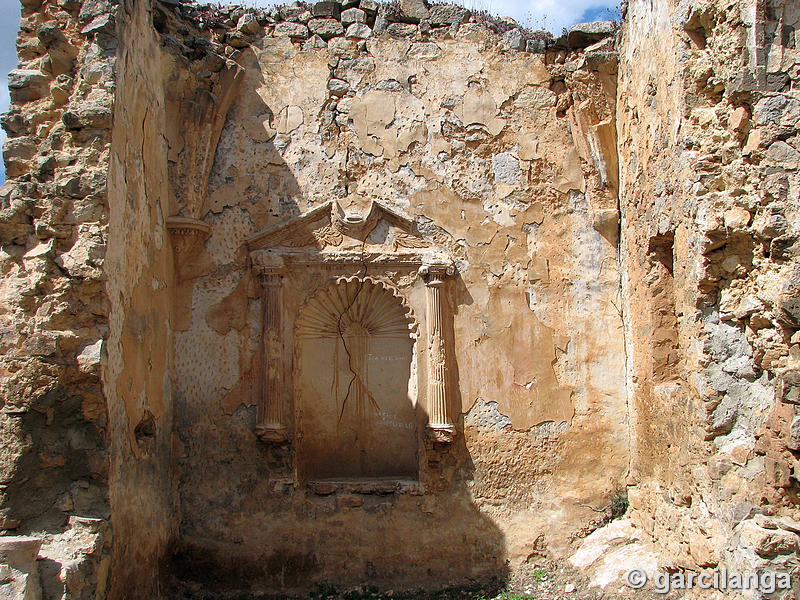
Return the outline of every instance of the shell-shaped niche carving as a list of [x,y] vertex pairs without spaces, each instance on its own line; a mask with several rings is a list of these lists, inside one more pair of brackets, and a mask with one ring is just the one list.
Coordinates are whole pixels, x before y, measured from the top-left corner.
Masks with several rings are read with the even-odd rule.
[[309,299],[301,310],[296,325],[299,338],[338,338],[343,336],[364,335],[414,337],[418,326],[411,310],[404,297],[394,289],[383,282],[369,277],[341,278],[320,290]]

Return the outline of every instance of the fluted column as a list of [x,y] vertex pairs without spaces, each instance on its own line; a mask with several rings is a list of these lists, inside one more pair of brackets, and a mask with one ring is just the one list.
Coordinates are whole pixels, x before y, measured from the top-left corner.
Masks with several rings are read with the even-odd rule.
[[284,443],[288,438],[283,413],[283,349],[281,341],[282,321],[281,317],[282,305],[282,277],[279,272],[272,270],[264,270],[260,275],[262,290],[262,298],[263,318],[261,356],[262,356],[261,393],[258,409],[258,422],[255,432],[262,441],[273,443]]
[[435,260],[424,265],[419,269],[426,285],[428,383],[427,388],[427,401],[429,416],[428,435],[433,441],[447,443],[455,438],[455,428],[449,415],[448,364],[447,349],[443,333],[443,312],[441,295],[443,286],[447,278],[453,275],[455,269],[450,262],[443,260]]

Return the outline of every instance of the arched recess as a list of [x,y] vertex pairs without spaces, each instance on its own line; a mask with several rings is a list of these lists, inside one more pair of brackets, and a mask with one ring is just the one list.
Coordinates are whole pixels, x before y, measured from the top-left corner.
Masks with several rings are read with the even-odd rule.
[[300,310],[296,325],[296,349],[295,391],[298,431],[298,468],[301,479],[400,478],[416,478],[418,471],[418,450],[414,371],[413,363],[416,322],[405,300],[393,289],[381,281],[371,278],[352,277],[340,279],[317,291]]

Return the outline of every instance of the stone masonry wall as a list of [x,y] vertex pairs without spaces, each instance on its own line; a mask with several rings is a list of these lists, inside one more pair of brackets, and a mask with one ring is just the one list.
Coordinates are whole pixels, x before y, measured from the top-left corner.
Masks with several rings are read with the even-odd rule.
[[798,52],[794,35],[800,13],[792,2],[666,2],[630,2],[621,40],[618,109],[623,253],[626,277],[628,372],[634,459],[630,503],[633,520],[661,541],[665,559],[677,567],[694,568],[722,564],[749,571],[770,565],[788,571],[797,567],[797,450],[795,405],[798,358],[797,282],[798,188]]
[[34,534],[44,540],[39,555],[41,586],[46,597],[92,598],[105,595],[109,565],[109,418],[101,377],[109,308],[105,286],[104,257],[107,245],[108,220],[106,179],[115,88],[115,49],[117,43],[111,7],[103,2],[42,2],[24,1],[18,40],[19,68],[9,74],[12,108],[1,120],[8,136],[3,152],[8,180],[0,190],[2,254],[2,385],[0,487],[0,526],[4,533]]
[[[13,107],[2,119],[7,183],[0,189],[1,355],[0,547],[29,561],[42,539],[37,570],[44,598],[154,598],[176,593],[242,593],[305,588],[317,581],[434,587],[489,576],[515,578],[544,558],[561,559],[606,519],[627,485],[631,520],[660,546],[664,567],[798,568],[797,454],[800,450],[800,299],[798,192],[800,188],[800,58],[796,37],[800,12],[789,0],[630,1],[619,39],[606,26],[582,28],[556,40],[452,5],[428,7],[422,1],[297,4],[271,12],[158,1],[24,0],[18,47],[20,66],[9,77]],[[414,323],[407,392],[418,413],[416,481],[312,481],[302,471],[313,429],[305,428],[298,393],[310,378],[294,326],[309,298],[341,275],[390,289]],[[252,235],[277,230],[332,201],[350,216],[381,207],[357,260],[282,271],[282,325],[268,330]],[[369,265],[365,257],[441,249],[456,267],[441,293],[454,443],[437,445],[422,438],[430,413],[427,366],[437,358],[425,343],[430,298],[422,272]],[[289,442],[271,445],[257,436],[263,418],[264,339],[279,340],[280,403]],[[327,230],[312,241],[285,235],[275,247],[314,243],[322,256],[346,237]]]

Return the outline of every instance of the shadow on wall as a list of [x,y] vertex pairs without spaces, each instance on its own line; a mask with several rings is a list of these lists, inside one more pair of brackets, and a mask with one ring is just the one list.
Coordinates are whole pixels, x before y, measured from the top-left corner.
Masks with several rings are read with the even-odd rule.
[[276,106],[268,106],[256,90],[265,87],[258,60],[253,51],[248,49],[243,51],[237,62],[245,67],[245,78],[238,95],[228,114],[214,157],[209,176],[208,191],[198,215],[202,218],[223,212],[227,206],[246,209],[256,231],[300,214],[306,209],[301,207],[302,190],[291,169],[283,159],[283,153],[292,142],[287,129],[291,128],[291,119]]
[[[351,587],[368,585],[386,589],[434,589],[452,586],[495,585],[502,588],[508,577],[504,536],[492,521],[473,504],[467,486],[473,468],[463,440],[461,435],[452,447],[429,461],[427,469],[439,471],[439,480],[425,490],[424,495],[393,492],[327,492],[321,485],[298,489],[284,483],[282,493],[260,500],[271,508],[267,519],[264,514],[247,515],[237,511],[227,511],[228,517],[238,522],[253,518],[251,533],[228,539],[211,539],[189,534],[182,536],[174,548],[172,568],[178,588],[189,597],[215,596],[304,591],[322,583]],[[211,470],[206,475],[212,483],[225,478]],[[257,498],[242,503],[253,506]]]
[[[358,401],[346,408],[345,428],[373,410],[367,389],[382,407],[382,398],[393,394],[392,415],[415,415],[413,456],[392,464],[393,445],[403,440],[372,435],[363,446],[357,428],[338,436],[332,427],[328,443],[312,449],[319,460],[308,469],[308,481],[300,483],[295,471],[308,447],[295,439],[285,446],[267,446],[255,437],[259,361],[254,340],[261,323],[260,302],[246,292],[249,286],[225,280],[224,288],[235,290],[216,305],[195,309],[186,333],[178,333],[175,357],[175,406],[177,433],[184,450],[179,462],[181,515],[179,534],[172,547],[170,571],[177,594],[193,598],[284,593],[310,589],[323,581],[342,586],[369,585],[397,589],[467,586],[490,581],[504,582],[508,575],[505,537],[496,525],[475,506],[468,486],[475,470],[461,431],[452,444],[436,447],[421,439],[428,417],[408,399],[411,349],[392,347],[385,338],[365,340],[356,323],[344,333],[348,350],[335,337],[315,347],[309,365],[319,385],[304,388],[331,413],[341,410],[350,380],[353,350],[361,344],[363,369],[370,363],[369,354],[403,354],[398,368],[375,367],[369,371]],[[256,230],[301,214],[301,192],[289,166],[282,160],[281,145],[291,143],[290,138],[267,134],[254,145],[251,127],[263,127],[264,115],[274,115],[281,107],[267,107],[257,93],[259,72],[252,68],[225,124],[211,175],[210,197],[219,199],[227,178],[251,176],[236,169],[237,148],[250,148],[263,157],[264,176],[250,179],[245,197],[230,197],[231,206],[210,201],[214,222],[221,223],[237,211],[246,210]],[[308,271],[299,274],[298,288],[287,294],[286,328],[293,331],[297,317],[297,303],[329,285],[330,274],[318,276]],[[218,367],[226,351],[223,336],[238,331],[239,365],[247,365],[232,388],[220,384]],[[219,287],[232,269],[229,265],[197,272],[195,290]],[[337,470],[335,482],[321,476],[337,460],[360,461],[364,452],[378,452],[380,459]],[[241,248],[230,255],[241,281],[252,276]],[[453,358],[452,309],[443,335]],[[208,314],[225,314],[227,324],[207,329]],[[286,399],[286,406],[303,406],[296,386]],[[227,413],[222,406],[233,388],[239,395]],[[216,245],[214,237],[227,235],[214,225],[207,248]],[[336,275],[354,275],[361,269],[357,263]],[[460,413],[460,398],[451,397],[453,414]],[[462,281],[456,280],[460,298],[466,297]],[[383,417],[375,411],[375,434]],[[250,115],[259,115],[258,122],[246,121]],[[454,365],[449,376],[458,380]],[[423,330],[417,344],[425,343]]]

